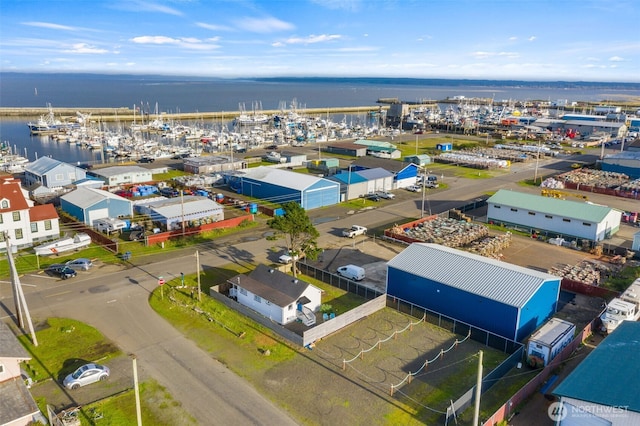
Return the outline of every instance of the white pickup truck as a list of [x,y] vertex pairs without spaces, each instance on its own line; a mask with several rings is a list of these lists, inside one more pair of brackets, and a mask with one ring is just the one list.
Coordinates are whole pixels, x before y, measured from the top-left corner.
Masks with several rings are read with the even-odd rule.
[[363,226],[355,225],[353,225],[350,229],[344,230],[343,229],[342,235],[345,237],[354,238],[359,235],[363,235],[367,233],[367,228]]

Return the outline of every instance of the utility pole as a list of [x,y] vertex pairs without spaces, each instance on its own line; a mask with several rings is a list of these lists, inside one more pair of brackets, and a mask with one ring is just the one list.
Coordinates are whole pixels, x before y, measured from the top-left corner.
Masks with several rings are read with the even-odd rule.
[[483,352],[479,350],[479,364],[477,376],[477,380],[475,392],[475,404],[474,411],[473,426],[478,426],[479,422],[480,399],[481,395],[481,390],[483,370],[482,361],[483,363]]
[[181,208],[182,236],[186,235],[185,234],[185,227],[184,208],[184,192],[182,189],[180,192],[181,204]]
[[197,269],[196,274],[197,272],[197,278],[198,296],[198,302],[201,302],[201,291],[200,272],[200,268],[199,251],[196,251],[196,255]]
[[136,356],[132,353],[132,360],[134,380],[134,391],[135,395],[136,409],[137,425],[142,426],[141,406],[140,399],[137,366],[137,361]]
[[8,233],[4,231],[4,235],[7,251],[7,259],[9,263],[10,277],[14,293],[14,301],[16,309],[16,317],[20,328],[24,328],[24,322],[27,322],[34,346],[38,346],[37,340],[33,325],[28,309],[15,264],[12,254],[11,245],[9,239]]

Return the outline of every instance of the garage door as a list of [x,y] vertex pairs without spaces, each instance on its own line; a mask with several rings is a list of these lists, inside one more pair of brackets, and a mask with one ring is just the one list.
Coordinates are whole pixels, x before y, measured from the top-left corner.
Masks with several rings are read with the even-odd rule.
[[107,208],[103,208],[105,209],[100,209],[92,210],[88,211],[88,223],[92,225],[95,220],[100,219],[107,218],[109,214]]

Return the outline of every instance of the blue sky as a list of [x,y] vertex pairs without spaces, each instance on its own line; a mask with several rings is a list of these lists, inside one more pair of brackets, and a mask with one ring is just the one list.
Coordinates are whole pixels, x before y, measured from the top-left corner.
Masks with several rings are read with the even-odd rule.
[[128,74],[155,74],[224,77],[317,76],[350,77],[354,76],[640,82],[640,5],[634,0],[268,0],[190,0],[158,1],[136,0],[2,0],[0,4],[0,70],[28,72],[86,72]]

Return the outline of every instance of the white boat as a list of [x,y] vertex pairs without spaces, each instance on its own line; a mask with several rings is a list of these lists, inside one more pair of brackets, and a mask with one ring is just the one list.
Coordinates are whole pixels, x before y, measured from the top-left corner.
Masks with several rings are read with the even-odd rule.
[[272,151],[263,157],[265,161],[276,163],[284,163],[288,160],[284,157],[282,157],[280,153],[273,151]]
[[63,252],[85,248],[91,244],[91,237],[85,233],[78,233],[73,237],[67,237],[56,240],[52,242],[43,244],[34,248],[36,255],[41,256],[46,256]]

